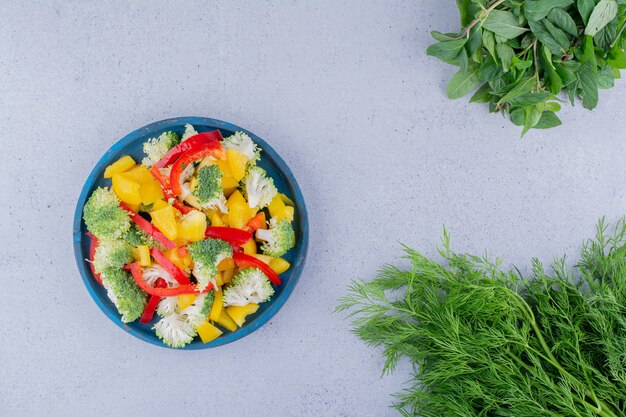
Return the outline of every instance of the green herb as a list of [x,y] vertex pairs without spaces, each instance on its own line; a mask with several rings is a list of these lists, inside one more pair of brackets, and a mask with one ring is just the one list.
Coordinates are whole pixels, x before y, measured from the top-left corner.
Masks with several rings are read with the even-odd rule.
[[626,69],[626,37],[624,29],[626,25],[626,0],[457,0],[463,28],[459,33],[444,34],[437,32],[431,33],[437,42],[428,48],[427,53],[459,68],[448,84],[446,91],[449,98],[457,100],[479,87],[470,102],[489,103],[490,111],[508,115],[513,123],[523,127],[522,136],[531,129],[556,127],[562,123],[556,114],[560,110],[559,95],[565,93],[573,105],[578,97],[586,109],[592,110],[598,105],[598,90],[613,87],[615,79],[620,79],[620,69]]
[[443,263],[431,259],[407,247],[404,254],[411,267],[404,269],[390,265],[384,267],[372,282],[353,282],[349,295],[341,301],[338,311],[349,310],[354,319],[355,333],[369,345],[383,347],[386,360],[383,372],[393,371],[402,356],[414,364],[415,373],[411,384],[397,398],[396,408],[405,416],[439,417],[444,416],[513,416],[517,417],[558,416],[593,416],[614,417],[626,415],[626,223],[624,218],[609,235],[604,223],[600,221],[596,240],[585,243],[576,274],[568,269],[563,259],[557,260],[547,272],[538,260],[533,260],[532,277],[523,279],[519,270],[503,271],[502,260],[455,253],[450,250],[449,237],[444,231],[443,247],[439,250]]

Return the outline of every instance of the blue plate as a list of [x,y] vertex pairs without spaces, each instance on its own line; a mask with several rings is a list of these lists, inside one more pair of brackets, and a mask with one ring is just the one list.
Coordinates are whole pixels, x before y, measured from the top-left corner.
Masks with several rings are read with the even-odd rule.
[[84,283],[89,293],[101,310],[117,325],[139,339],[162,347],[166,347],[155,334],[152,328],[158,317],[152,323],[142,324],[138,321],[131,323],[122,323],[116,308],[106,295],[106,291],[93,277],[88,263],[90,240],[85,234],[87,230],[82,218],[84,204],[95,188],[102,186],[110,186],[110,180],[102,178],[106,167],[124,155],[129,155],[139,162],[143,157],[142,145],[149,138],[158,136],[165,131],[173,130],[182,135],[186,123],[192,124],[199,133],[219,129],[224,137],[228,136],[237,131],[244,131],[262,148],[262,157],[259,165],[264,168],[273,179],[279,191],[285,194],[295,202],[294,228],[296,235],[296,246],[283,257],[291,263],[291,268],[281,275],[282,284],[275,288],[275,294],[269,302],[261,304],[259,310],[252,316],[248,317],[243,327],[233,332],[224,329],[224,335],[204,345],[197,336],[192,343],[182,348],[191,350],[210,348],[226,344],[246,336],[259,328],[271,319],[286,302],[300,278],[306,260],[308,245],[308,223],[306,207],[301,191],[290,169],[275,151],[262,139],[250,132],[235,125],[215,119],[194,117],[184,117],[160,121],[141,128],[127,135],[111,147],[98,162],[88,177],[79,197],[74,216],[73,229],[75,259]]

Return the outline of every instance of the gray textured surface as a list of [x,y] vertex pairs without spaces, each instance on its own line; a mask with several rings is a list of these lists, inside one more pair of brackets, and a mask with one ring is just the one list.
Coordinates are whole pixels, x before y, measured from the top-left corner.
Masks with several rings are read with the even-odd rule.
[[[626,105],[624,83],[601,95],[601,107],[594,113],[569,108],[563,113],[564,127],[518,139],[519,130],[479,106],[445,100],[443,88],[453,69],[425,56],[430,30],[457,28],[454,1],[329,1],[291,1],[154,2],[123,1],[1,1],[0,10],[0,126],[3,161],[0,165],[0,277],[0,416],[123,415],[250,416],[394,416],[389,397],[410,375],[406,365],[395,375],[378,379],[382,362],[377,351],[363,346],[349,331],[347,322],[330,313],[351,278],[370,277],[381,263],[398,256],[398,239],[432,254],[445,222],[459,250],[487,250],[523,267],[532,255],[547,260],[561,252],[573,257],[601,214],[613,221],[625,212]],[[155,120],[182,115],[210,116],[237,123],[267,139],[292,167],[308,202],[312,229],[310,258],[302,280],[284,309],[263,329],[233,345],[209,351],[179,352],[152,347],[120,331],[98,309],[81,283],[72,255],[71,222],[76,198],[91,167],[111,144],[126,133]]]

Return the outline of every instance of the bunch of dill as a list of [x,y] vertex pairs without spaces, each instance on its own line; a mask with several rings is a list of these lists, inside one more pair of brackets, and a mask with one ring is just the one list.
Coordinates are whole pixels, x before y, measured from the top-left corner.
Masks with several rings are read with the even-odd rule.
[[622,219],[611,234],[601,220],[596,239],[585,243],[575,277],[561,258],[548,271],[535,259],[531,278],[523,278],[518,270],[502,271],[500,259],[493,262],[486,258],[451,252],[448,234],[444,232],[443,245],[439,251],[445,262],[437,262],[409,248],[404,248],[412,269],[404,270],[388,264],[372,282],[354,282],[347,296],[342,299],[338,311],[349,311],[354,320],[354,332],[369,345],[383,347],[386,360],[383,372],[393,371],[401,357],[406,357],[415,365],[412,384],[398,395],[395,406],[403,416],[441,417],[452,416],[507,416],[522,417],[555,416],[592,416],[615,417],[626,416],[626,224]]

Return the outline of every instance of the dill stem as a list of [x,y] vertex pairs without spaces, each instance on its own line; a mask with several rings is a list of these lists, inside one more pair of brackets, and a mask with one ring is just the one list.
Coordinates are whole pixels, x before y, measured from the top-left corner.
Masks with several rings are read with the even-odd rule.
[[544,359],[554,366],[561,374],[569,379],[579,387],[585,389],[585,394],[591,396],[596,404],[595,407],[585,401],[583,402],[593,411],[603,417],[617,417],[617,415],[611,410],[609,406],[597,398],[592,388],[582,382],[565,370],[553,354],[546,342],[541,331],[538,326],[533,311],[525,300],[515,291],[511,291],[527,317],[547,357],[538,352],[537,353],[544,357]]

